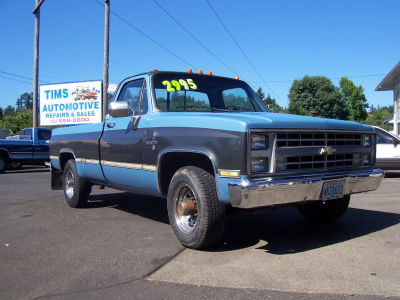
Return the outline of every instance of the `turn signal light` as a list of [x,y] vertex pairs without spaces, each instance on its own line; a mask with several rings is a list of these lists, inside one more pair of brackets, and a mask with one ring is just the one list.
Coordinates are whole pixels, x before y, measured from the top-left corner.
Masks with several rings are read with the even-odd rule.
[[232,170],[219,170],[219,173],[220,177],[240,177],[240,171]]

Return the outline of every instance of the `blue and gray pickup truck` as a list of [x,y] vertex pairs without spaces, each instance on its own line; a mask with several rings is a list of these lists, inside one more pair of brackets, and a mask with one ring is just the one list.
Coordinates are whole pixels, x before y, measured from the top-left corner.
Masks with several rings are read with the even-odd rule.
[[383,172],[375,167],[376,136],[372,127],[353,122],[284,114],[271,113],[248,85],[242,80],[185,72],[152,71],[128,78],[121,82],[108,109],[109,114],[104,123],[74,126],[54,130],[50,144],[51,172],[51,185],[53,189],[63,189],[68,204],[72,207],[82,207],[86,205],[93,185],[106,186],[135,193],[166,197],[169,220],[175,234],[184,246],[196,249],[208,247],[219,241],[224,230],[226,214],[232,211],[246,212],[293,205],[309,220],[315,222],[329,222],[337,219],[344,214],[349,204],[351,194],[375,190],[381,183]]
[[2,173],[9,168],[18,168],[22,166],[22,164],[42,164],[50,161],[49,154],[49,142],[51,135],[51,130],[43,127],[32,127],[28,128],[25,128],[21,130],[19,135],[6,139],[0,139],[0,173]]

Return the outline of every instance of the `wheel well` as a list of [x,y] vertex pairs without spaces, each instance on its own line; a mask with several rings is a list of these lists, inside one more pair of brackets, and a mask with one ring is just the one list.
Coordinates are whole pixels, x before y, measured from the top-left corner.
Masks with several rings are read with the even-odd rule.
[[59,161],[60,165],[60,169],[63,170],[64,170],[64,168],[68,160],[73,159],[75,159],[73,154],[68,152],[64,153],[61,153],[60,156]]
[[9,154],[7,150],[1,149],[0,150],[0,154],[3,155],[8,159],[9,159]]
[[169,185],[173,176],[177,170],[185,166],[195,166],[205,170],[214,176],[214,168],[212,163],[209,157],[204,154],[187,152],[174,152],[164,154],[160,160],[159,165],[159,184],[162,195],[166,196],[168,192]]

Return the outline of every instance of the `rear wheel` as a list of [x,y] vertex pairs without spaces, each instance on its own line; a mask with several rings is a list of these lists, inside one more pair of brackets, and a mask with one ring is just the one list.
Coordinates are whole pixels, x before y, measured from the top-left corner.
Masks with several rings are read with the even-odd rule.
[[179,240],[184,246],[195,249],[206,248],[218,242],[223,234],[225,222],[225,205],[219,201],[217,194],[214,177],[209,173],[202,169],[192,166],[179,169],[174,175],[169,186],[167,201],[169,220],[175,234]]
[[7,168],[8,164],[8,159],[5,155],[1,154],[0,155],[0,174],[4,172]]
[[329,200],[324,202],[320,201],[313,202],[298,207],[298,209],[303,216],[308,220],[315,223],[326,223],[334,221],[338,219],[343,216],[347,209],[349,205],[350,200],[350,196],[345,196],[345,197],[338,199]]
[[68,205],[74,208],[85,207],[87,203],[91,190],[91,186],[89,182],[85,179],[79,177],[76,166],[75,161],[71,159],[66,164],[64,170],[63,179],[63,183],[64,195]]

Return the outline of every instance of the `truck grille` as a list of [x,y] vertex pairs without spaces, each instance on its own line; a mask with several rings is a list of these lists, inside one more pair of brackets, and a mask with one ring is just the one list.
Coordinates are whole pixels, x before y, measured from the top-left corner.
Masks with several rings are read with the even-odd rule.
[[354,133],[330,132],[285,132],[276,134],[275,167],[275,172],[294,170],[323,169],[336,169],[350,167],[360,167],[365,165],[365,157],[371,153],[371,147],[364,147],[364,134]]

